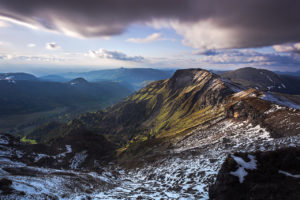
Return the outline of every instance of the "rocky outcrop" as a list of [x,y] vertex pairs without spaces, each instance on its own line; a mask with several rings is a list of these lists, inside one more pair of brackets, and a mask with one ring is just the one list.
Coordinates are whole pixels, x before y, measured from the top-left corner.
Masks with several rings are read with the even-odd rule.
[[[238,199],[249,200],[260,199],[269,200],[273,199],[290,200],[295,200],[299,198],[300,192],[299,188],[300,170],[300,147],[296,148],[289,148],[266,152],[246,153],[238,153],[228,156],[218,174],[216,182],[210,186],[209,194],[210,200],[229,200],[233,199],[240,200]],[[249,155],[252,155],[254,160],[255,166],[253,169],[242,168],[242,165],[250,165]],[[243,176],[242,182],[239,177]],[[234,173],[238,171],[240,173]]]
[[20,142],[20,138],[15,137],[7,134],[0,134],[0,141],[3,141],[0,145],[0,151],[6,152],[4,155],[12,160],[21,162],[31,166],[36,166],[41,167],[62,169],[80,169],[82,168],[92,170],[97,170],[110,161],[111,161],[114,156],[116,146],[106,140],[104,136],[95,134],[86,130],[78,130],[69,135],[49,141],[48,144],[27,144]]

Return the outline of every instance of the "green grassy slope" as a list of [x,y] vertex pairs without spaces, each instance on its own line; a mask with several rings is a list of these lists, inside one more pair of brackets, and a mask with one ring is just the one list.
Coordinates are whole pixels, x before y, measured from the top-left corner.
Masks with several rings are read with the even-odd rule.
[[28,136],[34,139],[38,139],[44,143],[58,137],[62,137],[69,134],[75,129],[87,129],[99,134],[106,136],[106,138],[119,146],[119,154],[130,149],[134,149],[141,144],[151,141],[164,141],[172,138],[181,137],[199,125],[208,126],[214,121],[224,118],[225,114],[224,108],[222,104],[226,99],[227,96],[233,93],[219,78],[218,76],[207,71],[198,69],[191,69],[187,70],[179,70],[169,79],[152,83],[126,99],[122,102],[111,107],[104,111],[100,111],[93,113],[86,113],[64,125],[47,132],[42,136],[37,137],[36,133]]

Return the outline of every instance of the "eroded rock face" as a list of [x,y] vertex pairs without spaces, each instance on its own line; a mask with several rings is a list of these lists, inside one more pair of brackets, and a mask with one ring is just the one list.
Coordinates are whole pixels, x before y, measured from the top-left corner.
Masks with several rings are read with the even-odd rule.
[[[276,199],[287,200],[298,199],[300,195],[299,185],[300,175],[300,147],[295,148],[288,148],[265,152],[258,152],[249,154],[247,153],[238,153],[234,156],[230,155],[227,157],[221,169],[218,174],[215,184],[210,186],[209,195],[212,200],[252,199]],[[256,168],[251,170],[247,169],[242,182],[239,181],[239,178],[234,173],[242,166],[235,161],[235,156],[239,157],[245,161],[245,163],[249,163],[249,159],[246,158],[251,155],[256,159]],[[240,173],[241,177],[242,173]]]

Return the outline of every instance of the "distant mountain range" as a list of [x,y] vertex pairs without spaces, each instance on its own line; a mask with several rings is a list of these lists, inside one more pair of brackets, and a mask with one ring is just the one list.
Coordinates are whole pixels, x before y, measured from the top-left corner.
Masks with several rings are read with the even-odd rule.
[[4,131],[16,134],[33,129],[40,125],[53,120],[61,122],[64,122],[71,119],[81,113],[98,110],[114,104],[131,94],[132,90],[120,83],[108,81],[102,81],[91,83],[82,78],[78,78],[67,82],[58,82],[42,81],[31,75],[30,74],[9,74],[3,77],[0,81],[0,132]]
[[283,75],[279,75],[273,72],[268,70],[252,68],[248,67],[249,68],[243,68],[232,71],[226,72],[221,74],[221,77],[228,79],[244,87],[249,88],[254,88],[265,91],[277,92],[281,93],[294,94],[300,94],[300,77],[295,76]]
[[[300,76],[300,71],[292,71],[294,72],[286,71],[272,71],[275,73],[279,75],[283,75],[296,76]],[[209,70],[210,72],[220,75],[220,74],[224,74],[225,72],[229,72],[234,71],[236,70]],[[244,68],[239,68],[242,69]],[[271,70],[266,70],[269,71]]]
[[149,83],[153,81],[161,80],[169,78],[173,74],[175,70],[163,70],[147,68],[120,68],[118,69],[113,69],[101,70],[79,73],[67,73],[55,75],[51,75],[40,77],[41,80],[53,81],[58,82],[63,82],[68,81],[75,78],[81,77],[85,79],[90,82],[109,81],[119,82],[126,85],[132,89],[137,90],[143,87]]
[[30,76],[22,76],[22,78],[33,78],[30,80],[22,80],[14,78],[9,79],[9,81],[5,80],[0,80],[0,89],[1,93],[0,100],[0,115],[21,114],[49,110],[59,107],[67,107],[87,105],[93,106],[98,105],[98,109],[103,108],[114,103],[130,94],[130,90],[118,83],[105,81],[94,83],[90,83],[82,79],[75,79],[69,82],[63,83],[39,81]]
[[136,68],[132,69],[120,68],[121,69],[102,70],[79,73],[68,73],[56,75],[48,75],[39,78],[31,74],[25,73],[0,73],[0,89],[1,93],[0,102],[0,115],[28,113],[53,109],[56,107],[66,106],[93,105],[97,104],[99,109],[111,104],[130,94],[134,90],[136,90],[153,81],[169,78],[173,72],[172,70],[165,70]]

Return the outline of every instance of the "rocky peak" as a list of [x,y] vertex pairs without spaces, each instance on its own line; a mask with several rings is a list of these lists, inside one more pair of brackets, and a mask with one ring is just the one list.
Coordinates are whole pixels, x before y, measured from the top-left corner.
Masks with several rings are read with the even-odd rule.
[[211,79],[213,77],[217,78],[216,77],[218,76],[208,71],[201,69],[191,68],[193,69],[187,69],[177,70],[174,74],[169,80],[168,84],[169,88],[176,89],[180,89],[189,86],[198,84],[202,81],[207,78]]
[[251,88],[250,87],[258,89],[267,91],[271,91],[284,92],[287,88],[286,81],[279,76],[273,72],[268,70],[263,69],[259,69],[248,67],[247,68],[243,68],[228,72],[222,74],[222,77],[228,79],[241,85],[247,88]]

